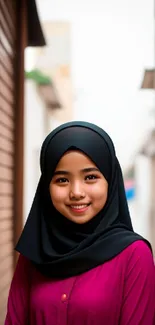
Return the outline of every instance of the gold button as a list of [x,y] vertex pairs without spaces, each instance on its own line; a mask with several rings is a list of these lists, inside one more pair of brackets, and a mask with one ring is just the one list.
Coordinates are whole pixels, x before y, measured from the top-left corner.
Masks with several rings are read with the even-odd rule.
[[65,294],[64,293],[61,297],[61,301],[64,302],[67,300],[67,295]]

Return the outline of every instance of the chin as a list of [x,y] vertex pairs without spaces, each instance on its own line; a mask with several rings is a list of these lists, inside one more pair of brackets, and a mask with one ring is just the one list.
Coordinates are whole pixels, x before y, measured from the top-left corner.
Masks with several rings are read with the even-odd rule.
[[75,218],[72,217],[67,219],[69,219],[69,220],[77,224],[84,224],[90,221],[93,217],[92,218],[82,217],[75,217],[77,218],[73,217]]

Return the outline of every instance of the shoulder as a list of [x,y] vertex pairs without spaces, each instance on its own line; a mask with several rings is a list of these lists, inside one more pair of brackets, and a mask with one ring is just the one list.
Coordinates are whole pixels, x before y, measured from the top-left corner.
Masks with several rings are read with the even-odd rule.
[[135,270],[140,274],[147,274],[154,275],[155,278],[155,266],[152,252],[150,248],[145,241],[141,240],[137,240],[126,248],[122,253],[122,257],[126,265],[127,271],[127,273],[130,273],[130,271]]
[[131,261],[133,259],[147,261],[149,260],[153,262],[153,255],[151,249],[147,243],[143,240],[137,240],[128,246],[123,252],[123,254],[127,256]]

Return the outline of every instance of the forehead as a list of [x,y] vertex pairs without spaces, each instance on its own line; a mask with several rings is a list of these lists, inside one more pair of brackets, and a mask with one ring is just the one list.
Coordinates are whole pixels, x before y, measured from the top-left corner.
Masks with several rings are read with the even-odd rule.
[[95,163],[85,154],[82,152],[78,150],[69,150],[62,156],[58,163],[56,167],[56,170],[61,168],[74,169],[79,168],[77,169],[85,168],[89,166],[90,167],[96,167]]

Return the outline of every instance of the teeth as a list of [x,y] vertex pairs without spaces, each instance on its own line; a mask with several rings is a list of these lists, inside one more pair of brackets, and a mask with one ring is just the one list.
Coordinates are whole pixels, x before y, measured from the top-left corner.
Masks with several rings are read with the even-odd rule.
[[83,205],[78,205],[74,206],[76,205],[71,205],[71,208],[80,209],[84,208],[88,206],[87,204]]

